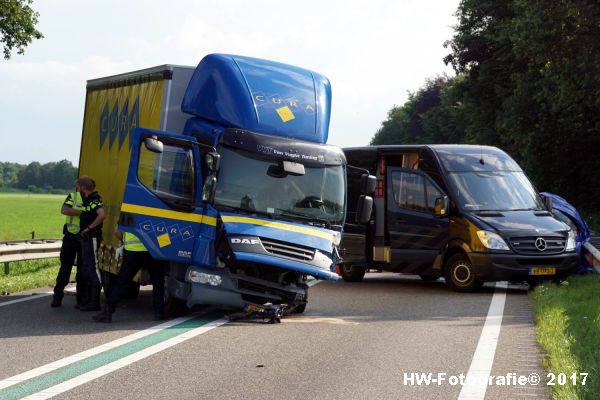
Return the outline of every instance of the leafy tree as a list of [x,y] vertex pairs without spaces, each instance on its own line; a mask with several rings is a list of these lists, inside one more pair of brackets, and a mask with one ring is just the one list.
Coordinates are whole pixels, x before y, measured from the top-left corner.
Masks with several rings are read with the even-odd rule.
[[66,189],[70,189],[74,188],[74,182],[77,176],[77,168],[74,167],[70,161],[66,160],[62,160],[54,165],[53,171],[54,179],[52,183],[54,187]]
[[403,105],[392,109],[373,139],[372,144],[395,143],[479,143],[501,147],[514,157],[533,179],[538,189],[557,193],[584,210],[600,209],[600,180],[593,178],[595,171],[600,170],[600,158],[596,155],[600,147],[600,23],[600,3],[596,0],[564,0],[553,2],[542,0],[462,0],[457,11],[458,23],[453,37],[445,45],[452,51],[444,60],[455,69],[457,77],[440,82],[438,78],[429,81]]
[[0,0],[0,41],[4,46],[4,59],[9,60],[13,49],[17,49],[17,54],[24,54],[25,48],[34,39],[40,39],[44,36],[35,27],[38,21],[39,13],[35,12],[30,6],[34,0]]
[[30,162],[19,174],[19,187],[23,188],[27,188],[31,186],[41,186],[42,182],[42,165],[38,162]]
[[439,76],[435,78],[427,80],[424,87],[413,93],[409,93],[409,99],[405,104],[399,107],[393,107],[389,112],[387,118],[371,140],[371,144],[407,144],[461,142],[464,140],[464,129],[460,114],[457,109],[461,107],[457,102],[456,91],[453,87],[455,81],[445,76]]

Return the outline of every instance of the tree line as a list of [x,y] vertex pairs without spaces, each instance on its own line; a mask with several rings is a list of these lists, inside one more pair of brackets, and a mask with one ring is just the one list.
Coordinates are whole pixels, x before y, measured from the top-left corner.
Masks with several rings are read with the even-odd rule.
[[64,192],[74,188],[74,182],[77,176],[77,168],[73,166],[71,162],[67,160],[63,160],[58,162],[51,162],[43,164],[37,162],[32,162],[26,165],[8,162],[0,162],[0,189],[19,189],[28,190],[34,192]]
[[456,14],[458,18],[453,37],[444,44],[450,53],[443,59],[457,74],[452,77],[441,75],[427,80],[403,105],[392,107],[370,144],[433,143],[465,143],[497,146],[506,151],[518,161],[540,190],[559,194],[581,209],[595,211],[600,210],[600,179],[595,177],[600,168],[600,42],[600,4],[595,0],[564,0],[553,2],[542,0],[461,0]]

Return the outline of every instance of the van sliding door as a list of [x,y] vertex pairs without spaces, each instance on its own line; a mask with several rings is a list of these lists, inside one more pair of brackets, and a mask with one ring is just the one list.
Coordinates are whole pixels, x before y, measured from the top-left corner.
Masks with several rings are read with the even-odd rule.
[[449,218],[436,218],[434,214],[435,199],[444,195],[441,190],[427,175],[420,171],[395,167],[389,167],[386,174],[387,184],[387,222],[391,251],[391,260],[393,268],[400,272],[422,273],[432,267],[435,258],[447,241]]

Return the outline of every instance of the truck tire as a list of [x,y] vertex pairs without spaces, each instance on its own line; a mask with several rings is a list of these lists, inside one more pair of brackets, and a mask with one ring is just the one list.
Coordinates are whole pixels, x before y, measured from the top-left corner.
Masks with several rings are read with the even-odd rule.
[[358,282],[362,281],[366,271],[366,267],[360,267],[352,265],[341,265],[340,268],[340,273],[344,281],[351,282]]
[[446,284],[454,290],[458,292],[473,292],[479,289],[484,284],[476,276],[473,266],[468,257],[464,254],[455,254],[447,260],[444,271],[445,274]]
[[300,314],[304,313],[305,309],[306,309],[307,303],[303,303],[296,306],[293,311],[294,314]]

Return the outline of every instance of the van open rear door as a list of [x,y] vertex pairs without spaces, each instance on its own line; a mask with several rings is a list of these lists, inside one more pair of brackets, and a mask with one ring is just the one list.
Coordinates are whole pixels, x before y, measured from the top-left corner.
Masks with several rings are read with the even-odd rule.
[[[201,199],[202,191],[202,176],[199,147],[195,139],[153,130],[137,128],[134,137],[126,187],[119,220],[120,229],[137,235],[154,258],[189,264],[193,262],[196,252],[200,258],[204,256],[207,242],[214,234],[215,218],[203,215],[205,210]],[[197,251],[199,245],[202,251]]]

